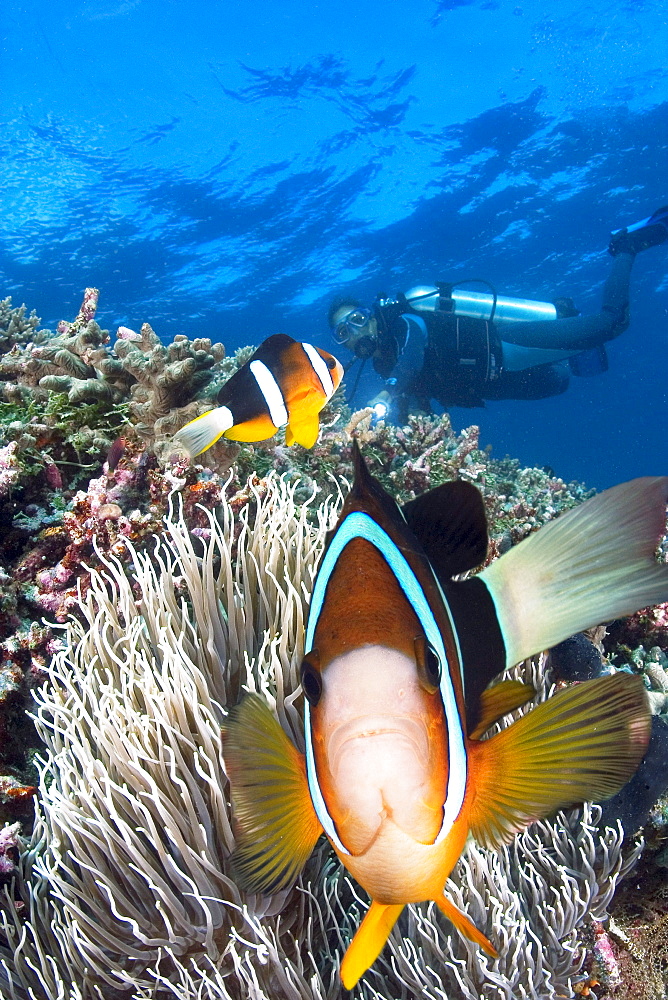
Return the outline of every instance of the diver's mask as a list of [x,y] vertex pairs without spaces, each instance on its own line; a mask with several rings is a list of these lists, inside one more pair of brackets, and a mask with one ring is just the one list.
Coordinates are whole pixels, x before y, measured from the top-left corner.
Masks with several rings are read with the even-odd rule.
[[333,331],[333,337],[338,344],[345,344],[351,336],[353,336],[367,325],[373,314],[370,309],[363,307],[358,307],[351,310],[336,326]]
[[371,358],[377,347],[377,338],[370,333],[365,336],[359,336],[360,332],[368,325],[373,316],[372,310],[364,307],[355,307],[336,326],[333,331],[333,337],[337,343],[348,346],[355,356],[361,359]]

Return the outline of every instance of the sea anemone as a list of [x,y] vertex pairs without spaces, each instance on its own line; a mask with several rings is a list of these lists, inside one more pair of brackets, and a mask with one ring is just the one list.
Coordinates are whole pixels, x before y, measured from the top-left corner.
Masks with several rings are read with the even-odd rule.
[[[175,508],[151,551],[132,550],[133,567],[99,553],[102,570],[91,569],[89,590],[80,593],[79,618],[63,626],[63,641],[38,700],[36,725],[47,746],[40,767],[40,794],[35,828],[0,899],[0,994],[12,1000],[64,1000],[176,998],[180,1000],[333,1000],[341,994],[337,964],[368,903],[324,843],[317,849],[296,887],[275,897],[243,896],[227,863],[235,841],[220,730],[226,710],[246,689],[261,693],[298,747],[303,747],[298,674],[308,602],[318,558],[341,501],[341,487],[297,505],[295,484],[272,475],[247,489],[248,503],[222,502],[195,539]],[[501,957],[494,962],[458,936],[430,905],[407,906],[384,954],[356,990],[361,998],[439,998],[456,993],[467,1000],[526,997],[545,1000],[566,994],[584,959],[577,932],[588,917],[602,918],[617,880],[635,857],[622,858],[622,828],[597,832],[595,809],[589,808],[532,826],[498,854],[470,845],[445,890],[498,943]],[[517,672],[535,684],[540,701],[550,693],[543,661],[526,664]]]

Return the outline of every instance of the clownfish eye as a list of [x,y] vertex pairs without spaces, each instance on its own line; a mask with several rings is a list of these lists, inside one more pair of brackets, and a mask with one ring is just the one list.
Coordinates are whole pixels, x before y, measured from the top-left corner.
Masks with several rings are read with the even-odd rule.
[[427,640],[425,636],[417,636],[414,641],[414,646],[418,678],[421,685],[428,693],[433,694],[439,689],[441,676],[441,664],[438,655],[433,647]]
[[319,658],[316,650],[312,650],[302,662],[300,670],[300,677],[304,695],[311,706],[315,707],[318,703],[322,694],[323,687],[321,674],[317,666],[319,662]]
[[332,356],[328,356],[326,363],[329,370],[331,370],[335,369],[337,363],[336,359]]

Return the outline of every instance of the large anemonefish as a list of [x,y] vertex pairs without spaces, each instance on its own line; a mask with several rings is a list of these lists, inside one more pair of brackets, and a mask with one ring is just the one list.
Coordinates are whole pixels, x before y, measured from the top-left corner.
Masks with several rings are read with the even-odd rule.
[[295,748],[262,698],[252,693],[230,712],[224,728],[224,751],[238,836],[232,863],[243,887],[267,893],[286,887],[298,875],[323,831],[345,867],[372,897],[371,906],[342,959],[340,975],[349,990],[377,958],[405,903],[432,900],[459,931],[494,957],[496,948],[444,894],[444,885],[470,834],[485,846],[499,846],[532,821],[577,802],[609,798],[629,779],[643,756],[650,734],[650,717],[641,679],[622,672],[564,689],[489,739],[480,739],[494,722],[532,698],[533,688],[513,680],[486,687],[497,673],[581,630],[668,598],[668,566],[655,562],[655,548],[664,531],[668,478],[637,479],[602,493],[545,526],[470,579],[454,580],[483,562],[489,540],[482,497],[473,485],[459,481],[439,486],[400,509],[368,471],[355,444],[355,482],[322,557],[312,595],[301,676],[304,695],[305,757]]
[[286,444],[297,443],[307,448],[314,447],[319,429],[319,414],[340,383],[343,376],[343,367],[333,355],[308,343],[301,343],[284,334],[276,334],[266,339],[244,365],[228,379],[218,394],[219,406],[192,420],[177,432],[175,438],[193,458],[208,449],[221,437],[236,441],[251,442],[264,440],[274,435],[280,427],[286,425]]

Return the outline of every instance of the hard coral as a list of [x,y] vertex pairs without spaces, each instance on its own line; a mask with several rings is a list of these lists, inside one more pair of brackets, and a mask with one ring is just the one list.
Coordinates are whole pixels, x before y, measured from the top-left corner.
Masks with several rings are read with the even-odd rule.
[[26,306],[12,307],[11,296],[0,300],[0,354],[6,353],[16,344],[24,344],[30,342],[37,342],[45,336],[44,330],[40,333],[38,329],[40,321],[34,309],[28,317]]
[[190,417],[182,413],[182,409],[213,379],[212,368],[225,357],[225,350],[223,344],[212,344],[208,338],[197,338],[192,342],[185,336],[177,335],[171,345],[164,345],[149,324],[144,323],[139,334],[121,327],[115,347],[115,352],[123,369],[136,380],[131,390],[130,417],[141,437],[147,440],[174,434]]
[[[179,334],[170,345],[164,345],[147,322],[138,334],[122,326],[112,347],[109,331],[101,328],[95,320],[99,291],[88,287],[77,317],[72,322],[60,321],[56,335],[47,330],[29,340],[15,337],[12,348],[0,358],[0,398],[8,407],[5,423],[16,423],[9,434],[13,440],[27,434],[26,444],[34,449],[38,436],[51,452],[64,442],[72,443],[78,455],[83,450],[102,457],[125,421],[136,426],[136,431],[146,443],[169,436],[201,410],[214,406],[212,397],[198,406],[196,398],[204,387],[222,373],[215,370],[225,356],[224,346],[202,337],[192,341]],[[90,407],[88,424],[84,426],[74,411],[83,404]],[[58,415],[62,416],[63,402],[70,413],[54,433]],[[49,411],[49,402],[55,395],[60,401],[55,413]],[[70,426],[75,425],[78,435],[76,442]]]

